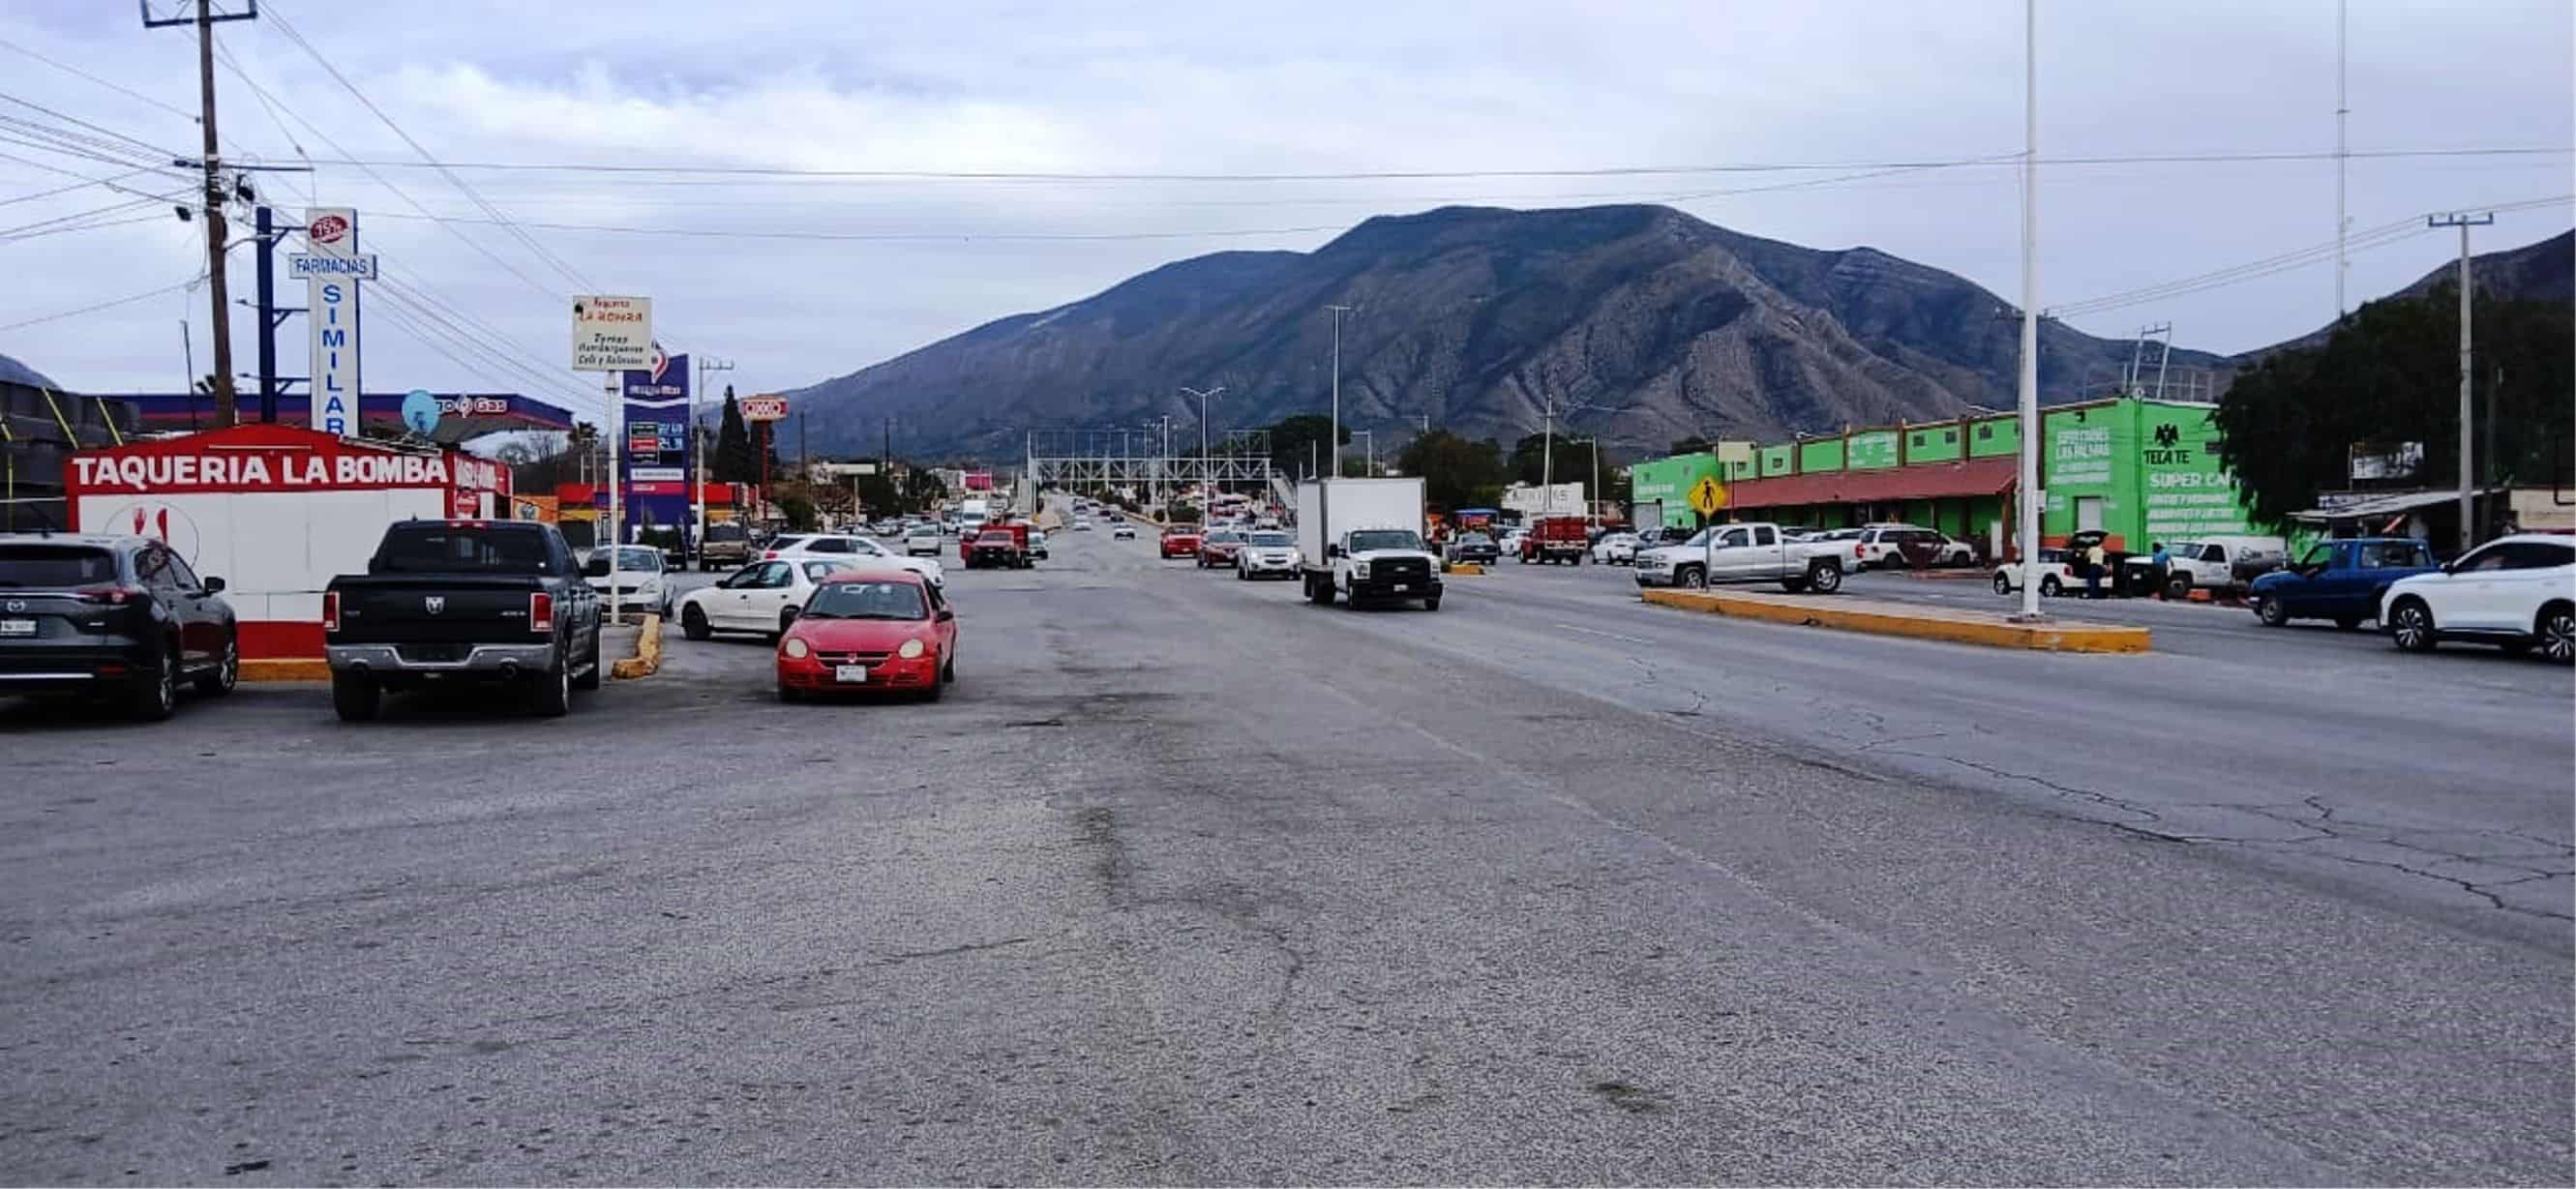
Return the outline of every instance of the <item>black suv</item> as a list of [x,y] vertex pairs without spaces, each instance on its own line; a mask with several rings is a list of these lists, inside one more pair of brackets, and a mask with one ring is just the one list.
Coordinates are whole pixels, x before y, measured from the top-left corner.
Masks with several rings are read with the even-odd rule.
[[240,668],[235,612],[220,596],[223,580],[200,577],[166,544],[146,537],[57,534],[0,534],[0,694],[107,696],[138,719],[161,720],[173,713],[179,682],[190,680],[201,694],[220,695],[234,688]]

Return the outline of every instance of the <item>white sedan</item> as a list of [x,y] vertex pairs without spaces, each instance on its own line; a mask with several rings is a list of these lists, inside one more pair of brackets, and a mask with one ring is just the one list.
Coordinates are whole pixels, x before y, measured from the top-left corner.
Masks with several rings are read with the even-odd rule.
[[[617,602],[623,609],[658,614],[668,618],[672,605],[665,573],[665,556],[659,548],[646,546],[623,546],[617,550]],[[609,552],[605,549],[593,549],[584,562],[582,574],[588,585],[601,594],[603,608],[609,603],[611,577]]]
[[809,534],[781,537],[771,543],[762,554],[763,560],[839,560],[880,561],[918,574],[934,585],[944,585],[944,566],[935,558],[926,559],[909,556],[909,545],[902,554],[868,537],[843,534]]
[[1605,535],[1591,547],[1592,561],[1601,564],[1632,564],[1639,541],[1637,534],[1625,532],[1613,532]]
[[877,559],[826,558],[810,557],[791,560],[768,560],[752,562],[710,586],[691,591],[678,600],[677,617],[688,640],[704,640],[716,632],[739,632],[775,636],[785,631],[820,582],[835,573],[866,569],[884,564]]
[[1112,534],[1113,540],[1134,540],[1138,536],[1135,527],[1130,523],[1121,520],[1113,529]]

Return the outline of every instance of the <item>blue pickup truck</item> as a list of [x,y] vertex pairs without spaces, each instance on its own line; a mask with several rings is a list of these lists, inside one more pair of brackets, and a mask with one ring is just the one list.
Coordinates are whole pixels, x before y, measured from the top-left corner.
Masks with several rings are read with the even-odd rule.
[[2410,538],[2357,538],[2317,542],[2295,565],[2257,577],[2250,589],[2251,607],[2263,625],[2279,627],[2294,619],[2328,619],[2348,631],[2375,617],[2382,594],[2398,579],[2439,570],[2426,542]]

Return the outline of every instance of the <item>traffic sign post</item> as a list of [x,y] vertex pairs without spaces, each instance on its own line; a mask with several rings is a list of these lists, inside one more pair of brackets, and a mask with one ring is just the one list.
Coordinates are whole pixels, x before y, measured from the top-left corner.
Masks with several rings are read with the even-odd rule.
[[1689,491],[1688,498],[1691,506],[1703,516],[1714,516],[1728,504],[1728,490],[1715,476],[1705,476]]
[[650,368],[655,354],[651,302],[647,297],[603,295],[576,295],[572,302],[572,369],[605,372],[606,400],[604,439],[609,445],[607,476],[610,498],[607,540],[610,613],[613,622],[622,615],[618,548],[623,544],[621,511],[623,413],[620,372]]

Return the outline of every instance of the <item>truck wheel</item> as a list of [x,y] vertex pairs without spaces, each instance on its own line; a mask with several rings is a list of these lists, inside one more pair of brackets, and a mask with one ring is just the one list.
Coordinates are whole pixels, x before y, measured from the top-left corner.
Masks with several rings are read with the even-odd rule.
[[2401,600],[2392,610],[2390,632],[2393,639],[2399,649],[2410,652],[2430,652],[2436,647],[2438,640],[2436,625],[2427,607],[2421,600],[2410,597]]
[[701,606],[697,604],[688,604],[682,608],[681,617],[683,632],[686,638],[692,641],[704,641],[712,635],[711,627]]
[[2281,627],[2287,625],[2289,618],[2286,609],[2276,597],[2258,596],[2255,601],[2254,611],[2259,621],[2267,627]]
[[128,694],[126,708],[129,716],[138,721],[150,722],[166,720],[173,714],[175,708],[179,650],[174,642],[164,648],[156,662],[152,675],[134,685]]
[[374,680],[361,674],[334,672],[332,679],[332,695],[335,712],[342,721],[355,722],[375,720],[380,713],[382,702],[382,689]]
[[2057,597],[2062,593],[2063,587],[2058,578],[2054,574],[2043,576],[2040,585],[2040,591],[2043,596],[2050,597]]
[[1843,580],[1842,570],[1838,564],[1825,563],[1812,566],[1808,575],[1808,586],[1817,593],[1830,594],[1838,592]]
[[2164,595],[2170,601],[2187,601],[2192,585],[2192,577],[2188,574],[2176,574],[2170,576],[2164,588]]
[[571,687],[571,658],[568,654],[558,656],[551,672],[539,673],[530,685],[530,709],[536,716],[551,718],[564,716],[569,712]]
[[1423,600],[1423,607],[1426,611],[1436,612],[1440,609],[1441,597],[1435,596]]
[[1706,571],[1700,566],[1684,566],[1677,576],[1678,585],[1690,589],[1705,589],[1707,585]]
[[1308,588],[1307,592],[1310,602],[1319,606],[1331,606],[1335,600],[1336,590],[1329,578],[1319,578],[1310,575],[1307,579]]

